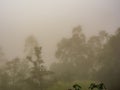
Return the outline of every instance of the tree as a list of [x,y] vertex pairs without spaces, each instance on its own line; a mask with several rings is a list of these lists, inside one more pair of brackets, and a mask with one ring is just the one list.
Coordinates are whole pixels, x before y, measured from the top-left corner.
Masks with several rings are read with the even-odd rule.
[[56,79],[57,77],[61,80],[70,81],[81,80],[85,80],[92,79],[95,71],[97,71],[103,66],[98,62],[99,60],[99,56],[102,51],[105,44],[108,40],[108,33],[104,31],[101,31],[97,34],[99,35],[94,35],[87,39],[86,38],[85,34],[82,31],[81,27],[79,26],[77,27],[75,27],[72,32],[72,36],[69,38],[64,38],[58,43],[56,53],[56,57],[58,60],[58,62],[51,65],[51,69],[56,72]]
[[44,61],[42,59],[41,55],[41,51],[42,49],[40,45],[39,47],[37,40],[32,36],[31,36],[27,38],[26,43],[27,48],[28,52],[27,50],[28,53],[26,57],[29,61],[31,64],[31,73],[29,79],[28,77],[28,82],[33,89],[31,90],[35,89],[37,90],[41,90],[45,89],[45,76],[51,73],[51,72],[46,70],[45,66],[43,65]]
[[102,68],[97,72],[97,76],[98,80],[102,81],[106,83],[109,89],[110,90],[114,90],[112,89],[119,90],[120,88],[119,84],[120,82],[120,76],[119,78],[120,74],[120,69],[119,71],[120,65],[119,66],[120,62],[120,54],[119,56],[120,52],[120,47],[119,49],[120,43],[120,29],[118,29],[116,33],[113,35],[111,35],[108,41],[105,45],[103,50],[100,56],[99,57],[99,63],[103,64],[102,65]]
[[59,77],[60,79],[60,76],[62,80],[72,81],[80,79],[86,79],[88,78],[88,74],[87,74],[89,70],[89,68],[87,66],[88,63],[87,62],[88,54],[87,49],[88,49],[87,47],[86,38],[83,32],[82,31],[80,26],[76,27],[75,27],[72,32],[72,37],[68,38],[63,38],[58,44],[56,54],[56,58],[58,59],[58,63],[55,64],[51,66],[52,70],[56,72],[56,73]]
[[95,73],[94,72],[99,70],[102,66],[99,62],[99,57],[102,52],[104,48],[104,46],[107,42],[109,38],[109,37],[108,33],[104,31],[100,31],[98,34],[98,35],[91,36],[88,40],[87,43],[88,50],[87,48],[88,54],[88,61],[89,65],[88,63],[89,67],[92,67],[90,71],[91,73]]
[[31,36],[29,37],[28,37],[26,41],[25,54],[26,58],[22,59],[18,58],[16,58],[12,60],[7,61],[5,65],[3,65],[0,69],[0,89],[3,90],[42,90],[46,88],[47,88],[46,80],[48,82],[45,76],[49,75],[51,72],[47,70],[43,64],[43,61],[41,55],[41,49],[43,49],[39,45],[36,39],[32,36]]
[[0,69],[0,89],[3,90],[9,90],[9,78],[8,74],[4,71],[2,70],[4,69]]
[[26,63],[25,63],[21,60],[18,58],[16,58],[12,60],[7,62],[6,63],[1,69],[0,74],[0,78],[1,76],[0,80],[1,84],[0,82],[0,89],[5,90],[17,90],[15,89],[20,90],[25,90],[24,87],[25,89],[24,85],[26,77],[27,79],[28,71],[29,71],[27,66]]

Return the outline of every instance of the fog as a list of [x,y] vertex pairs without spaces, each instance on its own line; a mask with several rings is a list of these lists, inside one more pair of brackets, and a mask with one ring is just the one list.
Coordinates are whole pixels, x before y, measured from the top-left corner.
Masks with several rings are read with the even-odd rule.
[[48,65],[50,65],[54,60],[55,62],[54,52],[55,54],[56,44],[64,37],[69,37],[71,34],[72,29],[77,26],[81,25],[84,33],[88,36],[95,34],[100,30],[105,30],[110,33],[113,33],[120,25],[120,10],[119,12],[120,6],[120,1],[118,0],[0,0],[0,46],[2,47],[3,51],[8,59],[11,59],[17,56],[22,56],[24,49],[24,43],[26,38],[30,35],[34,35],[37,39],[42,47],[43,47],[43,54],[42,52],[43,58]]

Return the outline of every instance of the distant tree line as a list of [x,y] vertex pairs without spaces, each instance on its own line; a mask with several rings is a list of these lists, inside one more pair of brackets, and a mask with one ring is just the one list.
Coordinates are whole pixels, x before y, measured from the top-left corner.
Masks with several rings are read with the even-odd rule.
[[[61,90],[66,88],[71,85],[75,82],[77,82],[81,81],[80,84],[85,84],[87,85],[94,81],[99,82],[103,82],[109,90],[119,90],[120,88],[119,84],[120,82],[120,33],[120,29],[116,30],[115,34],[110,34],[105,31],[99,31],[97,35],[93,35],[90,37],[86,36],[83,32],[81,26],[80,26],[73,28],[71,36],[67,38],[63,38],[62,40],[58,42],[56,51],[55,56],[57,60],[56,62],[55,62],[51,65],[49,70],[45,67],[44,63],[45,63],[43,59],[42,58],[42,48],[34,36],[30,36],[26,39],[25,44],[24,55],[23,59],[18,57],[12,60],[9,60],[2,64],[0,64],[0,90]],[[0,61],[3,62],[3,54],[0,48]],[[82,83],[83,80],[86,83]],[[87,90],[87,87],[86,89],[83,90]]]

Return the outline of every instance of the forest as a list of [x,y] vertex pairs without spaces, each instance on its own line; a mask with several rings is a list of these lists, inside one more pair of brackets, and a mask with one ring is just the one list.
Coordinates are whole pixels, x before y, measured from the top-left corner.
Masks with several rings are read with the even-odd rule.
[[2,46],[0,49],[0,90],[69,90],[69,88],[73,89],[74,90],[72,86],[75,84],[79,84],[82,88],[82,90],[89,90],[88,86],[89,87],[91,83],[98,83],[102,82],[106,86],[107,90],[119,90],[120,88],[120,57],[120,28],[119,28],[112,34],[110,34],[103,30],[99,32],[95,35],[93,35],[89,37],[84,33],[81,26],[76,26],[78,27],[73,28],[71,32],[72,32],[71,36],[66,38],[63,37],[58,43],[56,46],[57,48],[54,56],[56,57],[56,61],[51,64],[49,68],[48,69],[45,65],[45,60],[43,60],[42,55],[42,51],[44,46],[41,46],[38,42],[37,38],[34,37],[36,36],[30,36],[25,39],[24,52],[24,56],[20,57],[17,57],[11,60],[4,60],[4,51],[2,51]]

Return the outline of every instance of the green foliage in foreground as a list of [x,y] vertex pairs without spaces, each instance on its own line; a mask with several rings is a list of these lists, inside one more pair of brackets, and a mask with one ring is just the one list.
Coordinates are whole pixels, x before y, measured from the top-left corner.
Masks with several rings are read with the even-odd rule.
[[[79,84],[82,88],[82,90],[90,90],[88,88],[93,81],[80,81],[68,82],[58,81],[58,82],[54,84],[54,85],[47,89],[48,90],[66,90],[70,89],[74,90],[72,86],[75,84]],[[96,90],[95,88],[94,90]]]

